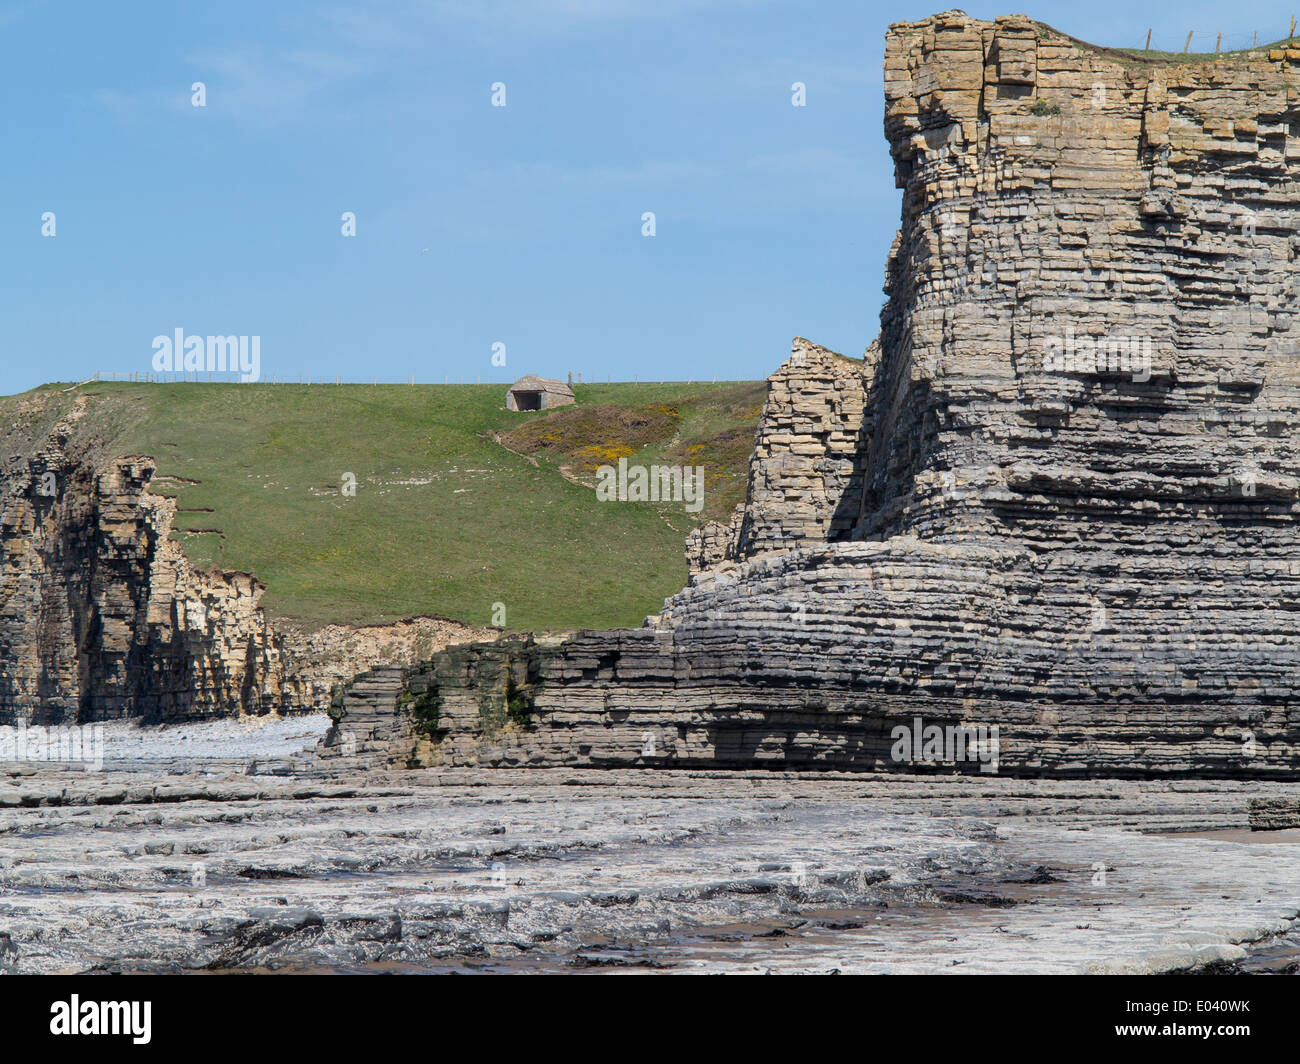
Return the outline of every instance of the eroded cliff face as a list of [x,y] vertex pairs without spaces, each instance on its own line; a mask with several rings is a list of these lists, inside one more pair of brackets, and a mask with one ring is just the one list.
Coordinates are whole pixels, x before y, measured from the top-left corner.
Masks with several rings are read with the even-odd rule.
[[[333,625],[312,633],[269,620],[260,604],[265,587],[249,573],[195,569],[171,534],[175,505],[148,456],[105,457],[81,428],[88,402],[75,399],[38,444],[7,461],[0,504],[0,725],[22,719],[35,723],[82,722],[130,717],[159,721],[222,715],[325,710],[338,686],[379,663],[413,661],[451,643],[493,634],[437,618],[411,618],[396,625],[359,628]],[[44,408],[58,405],[58,396],[32,399],[32,432],[41,433]]]
[[27,471],[8,478],[0,529],[4,574],[0,589],[0,722],[25,717],[37,722],[88,721],[137,716],[156,720],[242,712],[263,712],[280,706],[281,651],[260,607],[263,586],[249,574],[194,570],[170,535],[175,503],[148,490],[156,469],[148,457],[128,455],[99,468],[89,454],[78,447],[75,427],[85,408],[78,403],[29,461]]
[[362,755],[444,763],[824,766],[913,771],[988,771],[987,763],[896,746],[896,727],[999,728],[997,769],[1004,774],[1300,776],[1300,538],[1297,534],[1298,355],[1293,327],[1300,167],[1300,49],[1177,63],[1151,62],[1080,43],[1019,15],[989,23],[951,12],[891,28],[885,50],[885,128],[903,197],[901,226],[889,259],[879,342],[858,362],[797,339],[791,358],[771,379],[742,514],[698,531],[687,544],[692,583],[640,632],[585,633],[561,647],[538,651],[527,727],[497,728],[492,678],[510,663],[456,659],[404,680],[441,707],[438,728],[390,725],[406,710],[356,705]]
[[[1146,63],[1080,45],[1022,17],[985,23],[952,13],[891,30],[887,41],[885,126],[903,195],[903,225],[889,260],[881,342],[886,356],[872,384],[877,417],[858,535],[887,536],[922,526],[931,538],[993,534],[1064,546],[1087,522],[1111,523],[1126,551],[1156,552],[1173,567],[1179,554],[1202,555],[1201,539],[1276,559],[1293,552],[1298,374],[1293,318],[1297,289],[1295,206],[1300,157],[1300,50],[1193,63]],[[946,490],[944,473],[956,475],[958,490]]]

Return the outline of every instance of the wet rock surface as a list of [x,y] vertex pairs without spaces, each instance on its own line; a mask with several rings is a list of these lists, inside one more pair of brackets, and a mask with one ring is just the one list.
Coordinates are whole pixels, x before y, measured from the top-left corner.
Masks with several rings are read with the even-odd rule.
[[288,969],[338,971],[545,970],[563,971],[1146,972],[1219,964],[1250,970],[1285,970],[1300,901],[1300,835],[1246,829],[1250,794],[1293,795],[1285,784],[1012,781],[996,779],[864,779],[838,774],[495,770],[279,777],[180,760],[164,775],[147,770],[10,776],[0,788],[0,968],[16,972]]

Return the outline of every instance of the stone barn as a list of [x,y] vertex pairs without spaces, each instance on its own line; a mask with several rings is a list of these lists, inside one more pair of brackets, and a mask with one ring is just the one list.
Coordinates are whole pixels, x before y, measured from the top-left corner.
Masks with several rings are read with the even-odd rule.
[[507,392],[506,405],[507,410],[527,411],[549,409],[555,407],[572,404],[576,401],[572,391],[564,382],[529,375],[521,378],[511,385]]

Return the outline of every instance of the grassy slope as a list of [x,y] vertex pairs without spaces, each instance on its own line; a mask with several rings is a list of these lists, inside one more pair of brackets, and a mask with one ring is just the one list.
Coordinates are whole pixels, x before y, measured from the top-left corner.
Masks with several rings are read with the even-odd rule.
[[[753,449],[755,429],[767,388],[763,382],[742,382],[699,390],[666,391],[664,386],[647,386],[629,395],[626,385],[593,385],[581,390],[578,405],[553,411],[543,420],[526,420],[502,439],[511,450],[533,455],[583,483],[595,486],[595,469],[625,456],[630,464],[698,467],[704,472],[704,505],[695,520],[727,520],[735,506],[744,501],[749,457]],[[661,507],[661,514],[672,527],[686,531],[692,522],[681,504]]]
[[[177,533],[194,563],[253,572],[269,586],[264,602],[271,613],[313,626],[328,622],[379,623],[419,613],[438,614],[477,624],[492,623],[494,602],[506,604],[506,627],[516,630],[635,625],[684,584],[683,535],[693,522],[678,506],[672,515],[645,504],[599,504],[590,489],[568,482],[545,456],[531,461],[493,442],[491,435],[548,415],[506,412],[502,385],[433,386],[166,384],[96,383],[80,390],[91,397],[90,423],[109,438],[107,452],[153,454],[160,466],[156,489],[178,497]],[[751,439],[763,385],[744,385],[757,400],[736,405],[736,385],[577,385],[579,404],[683,404],[677,448],[689,446],[697,435],[736,429]],[[353,499],[339,492],[344,473],[354,473],[359,487]],[[22,396],[0,401],[1,415]],[[711,404],[710,392],[729,401]]]
[[1076,38],[1038,20],[1034,20],[1037,26],[1040,39],[1048,39],[1053,35],[1064,38],[1079,46],[1099,54],[1107,55],[1122,62],[1137,61],[1147,64],[1161,64],[1182,63],[1191,64],[1240,59],[1265,59],[1269,50],[1282,48],[1295,47],[1298,37],[1286,38],[1245,48],[1227,51],[1183,52],[1165,51],[1141,48],[1128,48],[1099,45]]
[[1126,48],[1114,50],[1129,58],[1161,63],[1182,63],[1189,64],[1238,59],[1266,59],[1268,51],[1272,49],[1295,47],[1294,39],[1284,39],[1274,42],[1237,50],[1214,52],[1179,52]]

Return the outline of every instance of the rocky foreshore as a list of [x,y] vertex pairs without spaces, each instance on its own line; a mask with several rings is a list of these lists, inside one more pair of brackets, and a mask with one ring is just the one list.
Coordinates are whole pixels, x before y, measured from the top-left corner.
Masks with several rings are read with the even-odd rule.
[[224,746],[215,760],[202,749],[151,767],[67,773],[28,766],[0,781],[0,969],[15,972],[290,970],[316,971],[597,970],[776,972],[1156,972],[1219,964],[1263,971],[1295,968],[1291,938],[1300,908],[1300,833],[1247,831],[1250,797],[1296,798],[1296,785],[1223,782],[1033,781],[980,778],[869,778],[839,773],[577,770],[459,770],[353,774],[300,770],[293,776],[259,774],[257,762],[232,760]]

